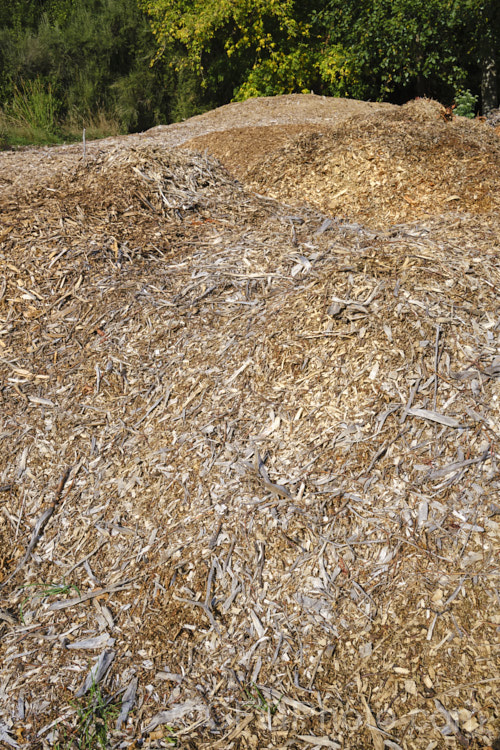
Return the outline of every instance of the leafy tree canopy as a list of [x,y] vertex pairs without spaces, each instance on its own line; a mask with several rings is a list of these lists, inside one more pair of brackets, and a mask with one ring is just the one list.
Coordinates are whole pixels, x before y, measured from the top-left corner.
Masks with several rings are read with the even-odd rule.
[[226,90],[232,86],[234,98],[308,90],[317,78],[317,50],[311,42],[312,28],[308,3],[302,3],[300,10],[294,0],[139,0],[139,4],[150,17],[158,48],[158,56],[165,55],[183,65],[188,65],[200,75],[204,86]]
[[484,112],[498,105],[498,72],[500,68],[500,0],[8,0],[0,1],[0,139],[21,110],[47,108],[41,121],[55,123],[51,128],[77,128],[101,116],[124,131],[144,129],[157,123],[183,119],[236,99],[308,91],[330,95],[400,102],[425,94],[448,104],[467,95],[470,102],[479,101]]
[[492,71],[498,63],[499,0],[321,0],[302,2],[291,0],[137,0],[150,18],[157,45],[157,55],[175,59],[176,55],[200,75],[204,86],[223,93],[227,102],[228,84],[232,84],[234,98],[309,90],[330,94],[369,99],[401,101],[421,94],[451,101],[456,92],[468,87],[479,91],[482,72],[488,60]]
[[486,20],[485,2],[474,0],[331,0],[318,13],[318,18],[326,33],[321,69],[323,80],[329,83],[332,92],[365,98],[388,99],[406,99],[416,95],[430,95],[451,98],[457,89],[476,83],[481,62],[480,41],[490,22]]

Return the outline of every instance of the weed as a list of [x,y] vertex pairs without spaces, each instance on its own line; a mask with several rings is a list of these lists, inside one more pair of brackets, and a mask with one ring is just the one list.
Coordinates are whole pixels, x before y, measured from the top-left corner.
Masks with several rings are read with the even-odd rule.
[[272,704],[269,704],[262,692],[255,683],[251,683],[250,688],[245,687],[244,691],[247,697],[245,704],[249,706],[265,713],[270,716],[274,716],[278,708],[281,698],[276,702]]
[[66,140],[81,141],[83,128],[86,128],[86,136],[88,140],[92,140],[100,138],[119,135],[122,131],[117,117],[111,112],[101,109],[93,113],[80,113],[75,107],[69,110],[65,120],[61,124],[60,131]]
[[116,116],[103,110],[99,110],[93,114],[82,115],[73,110],[69,111],[64,119],[58,121],[51,132],[44,129],[34,129],[22,118],[13,116],[12,106],[6,106],[0,112],[0,151],[7,149],[32,145],[49,145],[81,141],[83,128],[86,128],[87,141],[117,135],[123,132]]
[[76,726],[70,731],[58,725],[58,730],[60,738],[54,745],[55,750],[97,750],[97,748],[105,748],[109,746],[109,737],[110,725],[118,715],[118,707],[112,702],[114,697],[105,698],[98,684],[94,682],[87,695],[75,704],[77,720]]
[[46,134],[53,134],[57,128],[56,120],[58,107],[58,103],[53,93],[50,83],[46,86],[39,78],[21,83],[20,87],[14,86],[14,95],[7,114],[13,123],[33,133],[42,132]]
[[174,747],[178,747],[178,739],[176,735],[173,727],[169,725],[165,725],[165,729],[167,733],[164,738],[168,745]]
[[38,588],[43,598],[50,596],[69,593],[74,590],[80,597],[80,591],[76,584],[67,584],[63,581],[61,584],[55,583],[27,584],[23,587],[24,589],[31,588]]
[[475,118],[475,109],[478,97],[470,92],[470,90],[460,90],[456,92],[455,101],[456,105],[454,112],[455,116],[463,116],[469,118]]
[[[65,594],[75,591],[80,596],[81,596],[79,588],[74,584],[67,584],[63,581],[62,583],[40,583],[27,584],[21,588],[25,590],[31,588],[38,589],[36,596],[41,600],[49,596]],[[27,595],[19,605],[20,618],[24,625],[25,624],[24,613],[24,609],[27,602],[31,599]]]
[[100,747],[105,748],[107,744],[107,740],[110,720],[116,717],[117,709],[110,701],[105,699],[98,684],[93,684],[88,694],[86,702],[82,702],[77,708],[79,741],[77,747],[82,750],[89,748]]
[[0,151],[8,148],[9,144],[9,138],[6,125],[2,117],[0,112]]

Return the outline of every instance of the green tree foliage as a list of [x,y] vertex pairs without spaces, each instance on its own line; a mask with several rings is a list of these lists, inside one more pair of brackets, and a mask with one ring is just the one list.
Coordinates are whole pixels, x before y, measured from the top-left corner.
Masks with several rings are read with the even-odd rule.
[[498,76],[500,69],[500,4],[498,0],[469,0],[472,6],[472,12],[476,22],[476,37],[478,41],[478,54],[481,71],[481,92],[483,113],[487,113],[499,104],[499,89]]
[[409,98],[416,95],[436,94],[438,88],[452,94],[455,86],[464,84],[465,70],[459,63],[458,40],[463,31],[463,21],[453,0],[331,0],[320,14],[321,22],[328,31],[321,66],[322,77],[332,92],[366,99]]
[[175,62],[177,68],[188,66],[199,76],[201,84],[216,100],[225,101],[232,97],[239,99],[257,95],[297,92],[310,89],[312,84],[318,81],[318,45],[313,44],[307,2],[300,6],[292,0],[139,0],[139,4],[150,17],[158,48],[158,58],[165,57]]
[[412,97],[425,95],[451,101],[456,90],[466,87],[478,89],[482,63],[480,48],[486,31],[493,33],[494,22],[485,18],[485,3],[478,0],[330,0],[318,14],[318,21],[327,32],[321,66],[322,77],[332,93],[383,100],[402,101]]
[[230,95],[238,99],[250,96],[276,94],[313,89],[327,94],[379,100],[402,101],[415,96],[433,96],[451,103],[456,91],[468,88],[478,93],[487,62],[490,75],[487,84],[492,92],[498,67],[498,0],[322,0],[301,2],[289,0],[137,0],[150,18],[157,45],[157,57],[178,58],[181,64],[190,66],[214,97],[227,101]]
[[149,66],[154,50],[154,40],[148,20],[138,7],[135,0],[13,0],[8,13],[1,4],[0,19],[0,102],[6,116],[10,116],[23,99],[26,104],[34,103],[33,92],[37,92],[37,102],[42,101],[42,92],[49,92],[58,114],[60,124],[79,129],[92,121],[116,122],[122,132],[146,128],[168,119],[175,86],[172,72],[166,65]]
[[42,14],[46,16],[52,23],[64,23],[70,14],[79,4],[77,0],[10,0],[0,6],[0,27],[21,30],[36,30]]
[[122,132],[144,129],[158,123],[186,118],[234,99],[307,91],[331,95],[398,102],[426,94],[449,104],[462,92],[470,91],[485,112],[498,105],[500,0],[12,0],[0,2],[0,131],[5,117],[36,123],[52,123],[51,129],[79,128],[101,116],[115,122]]

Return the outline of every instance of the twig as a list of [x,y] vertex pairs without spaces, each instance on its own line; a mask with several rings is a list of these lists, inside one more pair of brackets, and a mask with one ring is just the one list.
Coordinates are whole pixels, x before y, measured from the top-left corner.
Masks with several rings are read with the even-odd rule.
[[25,554],[23,558],[13,573],[2,582],[1,586],[3,587],[22,569],[29,559],[33,551],[41,537],[60,500],[64,487],[69,477],[71,471],[71,467],[67,467],[60,480],[53,503],[45,509],[37,521]]
[[436,411],[437,396],[438,382],[438,368],[440,356],[439,355],[439,341],[441,332],[441,328],[438,324],[436,327],[435,353],[434,383],[433,410]]
[[206,615],[209,620],[212,627],[218,634],[220,634],[220,630],[215,620],[213,615],[208,606],[201,602],[185,598],[179,597],[174,595],[174,600],[199,607],[204,611]]

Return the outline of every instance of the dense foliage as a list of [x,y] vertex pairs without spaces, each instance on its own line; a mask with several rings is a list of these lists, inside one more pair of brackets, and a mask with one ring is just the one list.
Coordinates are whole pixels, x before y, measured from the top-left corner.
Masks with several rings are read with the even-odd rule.
[[484,111],[498,105],[497,72],[499,68],[500,4],[497,0],[11,0],[0,4],[0,133],[9,123],[28,130],[28,137],[36,138],[37,131],[64,136],[85,126],[97,130],[127,132],[186,117],[232,100],[252,96],[311,91],[330,95],[401,102],[416,96],[431,96],[448,104],[466,92]]
[[[177,51],[183,50],[182,62],[203,76],[203,85],[215,93],[222,88],[226,96],[229,88],[236,99],[255,95],[296,92],[313,89],[321,93],[367,99],[402,101],[415,96],[431,96],[451,102],[456,93],[469,88],[479,93],[483,72],[488,64],[493,71],[499,62],[499,0],[324,0],[303,2],[296,0],[139,0],[140,5],[151,18],[160,56],[170,57]],[[489,100],[488,107],[497,105]]]
[[14,142],[53,140],[81,136],[83,127],[87,128],[90,136],[145,129],[158,123],[187,116],[202,110],[205,96],[192,73],[186,72],[179,76],[164,60],[152,67],[150,63],[155,51],[155,41],[148,19],[138,7],[136,0],[12,0],[0,5],[0,139],[3,130]]

